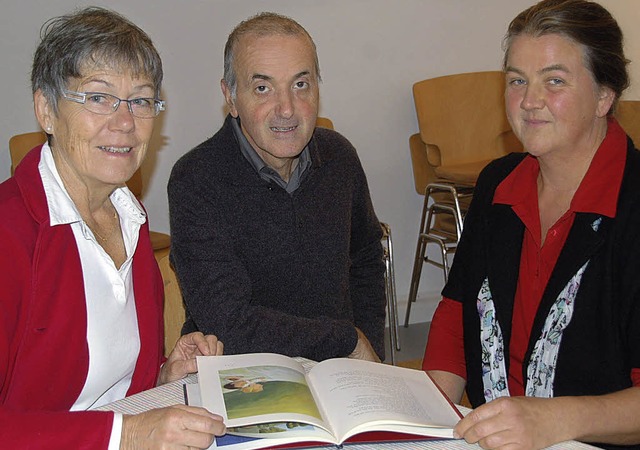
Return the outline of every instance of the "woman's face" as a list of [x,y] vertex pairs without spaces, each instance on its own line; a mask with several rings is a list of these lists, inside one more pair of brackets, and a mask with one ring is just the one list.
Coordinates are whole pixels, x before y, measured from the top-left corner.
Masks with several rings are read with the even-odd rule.
[[614,99],[613,90],[598,85],[585,65],[585,58],[582,46],[556,33],[537,37],[522,35],[513,39],[509,51],[506,68],[506,89],[505,94],[507,115],[513,130],[527,151],[536,156],[542,156],[551,152],[576,151],[587,148],[593,150],[599,145],[606,131],[606,115]]
[[[126,102],[121,102],[117,110],[109,115],[100,115],[84,109],[84,105],[62,98],[58,99],[58,111],[56,115],[42,94],[36,93],[36,113],[41,125],[48,133],[53,135],[52,150],[58,171],[68,188],[92,189],[113,188],[124,184],[140,166],[145,156],[154,125],[154,119],[133,117]],[[82,78],[69,80],[67,90],[79,92],[96,92],[110,94],[122,99],[145,98],[155,98],[155,90],[149,78],[135,78],[128,72],[100,68],[88,71]]]

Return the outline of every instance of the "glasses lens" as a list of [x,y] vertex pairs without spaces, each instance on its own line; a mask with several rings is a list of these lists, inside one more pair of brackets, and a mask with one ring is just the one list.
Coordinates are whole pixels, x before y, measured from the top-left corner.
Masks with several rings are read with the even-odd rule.
[[113,113],[117,108],[120,101],[118,98],[109,94],[99,93],[87,93],[85,100],[84,105],[86,109],[97,114],[107,115]]
[[109,115],[113,113],[117,110],[121,103],[127,103],[127,106],[132,115],[139,118],[152,118],[158,115],[164,108],[164,102],[151,98],[136,98],[129,100],[122,100],[117,97],[110,94],[95,92],[79,93],[71,91],[65,91],[64,96],[68,100],[83,104],[84,108],[91,112],[102,115]]
[[156,116],[160,112],[156,106],[156,100],[149,98],[137,98],[128,101],[133,115],[140,118],[151,118]]

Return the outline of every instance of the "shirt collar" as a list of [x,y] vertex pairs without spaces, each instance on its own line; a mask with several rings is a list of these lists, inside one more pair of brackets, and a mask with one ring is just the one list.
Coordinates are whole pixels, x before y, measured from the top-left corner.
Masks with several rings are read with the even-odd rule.
[[[614,217],[616,213],[618,196],[620,190],[626,159],[626,134],[615,119],[609,119],[606,136],[596,152],[586,173],[571,202],[570,211],[600,214],[609,217]],[[539,171],[539,164],[535,157],[528,155],[498,186],[494,195],[493,203],[505,204],[514,206],[523,203],[526,198],[532,195],[537,196],[537,178]]]
[[305,173],[312,163],[308,144],[299,155],[298,163],[294,169],[288,182],[284,181],[280,175],[275,170],[268,166],[251,145],[242,131],[239,118],[232,118],[231,121],[233,130],[239,144],[241,153],[264,181],[273,181],[290,193],[296,190],[299,186]]
[[[84,222],[75,204],[65,188],[54,161],[52,153],[47,142],[42,146],[41,157],[38,168],[42,181],[47,202],[51,226]],[[146,213],[139,202],[127,187],[123,186],[114,190],[110,197],[113,204],[121,218],[142,224],[146,222]]]

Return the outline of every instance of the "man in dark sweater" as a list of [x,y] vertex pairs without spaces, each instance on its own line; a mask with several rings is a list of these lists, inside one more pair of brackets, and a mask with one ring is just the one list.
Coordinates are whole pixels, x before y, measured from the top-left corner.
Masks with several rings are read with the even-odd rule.
[[380,225],[374,213],[365,175],[354,148],[344,137],[331,130],[316,128],[320,77],[315,45],[307,32],[297,22],[277,14],[263,13],[244,21],[232,31],[225,47],[225,73],[221,84],[230,112],[219,132],[182,157],[173,168],[168,187],[172,237],[171,260],[177,272],[187,309],[187,319],[182,333],[197,330],[220,337],[227,353],[273,352],[319,360],[335,357],[351,357],[377,361],[384,358],[385,299]]

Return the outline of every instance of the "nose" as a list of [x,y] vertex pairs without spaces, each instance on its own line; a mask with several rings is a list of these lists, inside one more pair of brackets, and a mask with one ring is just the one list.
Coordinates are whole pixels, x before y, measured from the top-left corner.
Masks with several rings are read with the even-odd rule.
[[531,83],[526,86],[523,97],[521,103],[521,109],[526,110],[540,109],[544,106],[543,93],[543,89],[536,84]]
[[286,90],[279,93],[277,100],[277,112],[280,117],[289,119],[293,116],[295,108],[294,105],[293,92]]
[[117,109],[110,115],[109,128],[114,131],[131,132],[135,127],[135,119],[131,111],[131,107],[129,103],[124,101],[121,101]]

